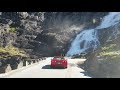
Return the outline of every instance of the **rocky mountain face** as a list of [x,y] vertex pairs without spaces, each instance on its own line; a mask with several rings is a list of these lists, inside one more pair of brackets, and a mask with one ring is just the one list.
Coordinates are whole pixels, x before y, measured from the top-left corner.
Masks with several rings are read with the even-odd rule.
[[[64,52],[66,54],[71,44],[71,43],[74,39],[77,34],[81,32],[79,31],[86,29],[95,27],[100,24],[101,21],[103,17],[107,14],[109,13],[105,12],[93,12],[95,13],[91,12],[48,12],[44,14],[45,20],[44,20],[42,28],[43,28],[44,32],[37,37],[36,40],[39,41],[46,43],[48,46],[44,50],[50,53],[51,55],[51,56],[59,54],[60,55],[61,50],[65,49]],[[37,51],[42,51],[41,48],[38,48]],[[49,47],[49,51],[48,49]],[[51,49],[53,50],[50,50]]]
[[61,49],[65,49],[64,52],[65,53],[66,53],[69,46],[69,45],[76,35],[82,30],[86,28],[92,28],[98,25],[100,22],[103,16],[104,16],[108,13],[106,12],[1,12],[0,15],[0,45],[1,47],[5,47],[11,44],[15,47],[22,49],[31,56],[34,55],[41,55],[48,56],[59,55],[61,51]]
[[2,27],[1,32],[1,39],[0,41],[2,41],[0,44],[4,47],[8,46],[9,43],[13,43],[11,44],[15,46],[15,47],[24,49],[26,52],[30,54],[31,53],[34,46],[31,45],[31,42],[33,42],[35,38],[36,38],[38,34],[42,32],[41,25],[44,19],[44,13],[42,12],[1,12],[0,19],[1,29]]
[[[72,41],[74,40],[75,36],[83,30],[94,28],[99,25],[104,16],[105,16],[109,13],[107,12],[0,12],[0,62],[4,63],[3,62],[1,56],[6,57],[8,54],[13,55],[20,55],[24,54],[22,52],[26,53],[30,58],[37,58],[43,56],[51,56],[60,55],[62,50],[62,54],[63,52],[65,55],[69,48]],[[101,45],[95,53],[90,52],[87,58],[88,62],[86,62],[88,66],[87,65],[86,70],[100,77],[119,77],[120,75],[120,61],[119,63],[120,54],[119,49],[120,51],[120,41],[119,43],[120,37],[120,23],[118,23],[118,24],[112,27],[106,28],[102,28],[101,30],[97,29],[96,30],[98,33],[99,40]],[[8,58],[9,60],[13,60],[12,58]],[[82,48],[85,45],[81,45]]]
[[109,27],[109,28],[100,29],[96,30],[98,31],[98,34],[99,40],[101,44],[100,46],[96,51],[88,53],[87,57],[87,61],[82,65],[79,65],[83,68],[90,73],[95,77],[100,78],[119,78],[120,76],[120,60],[119,62],[120,56],[120,40],[119,42],[120,38],[120,23],[119,23],[114,26]]

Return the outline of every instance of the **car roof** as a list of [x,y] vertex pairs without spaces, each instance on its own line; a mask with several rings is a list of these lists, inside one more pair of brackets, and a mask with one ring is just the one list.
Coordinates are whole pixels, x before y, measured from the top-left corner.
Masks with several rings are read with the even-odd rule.
[[62,56],[54,56],[54,58],[65,58]]

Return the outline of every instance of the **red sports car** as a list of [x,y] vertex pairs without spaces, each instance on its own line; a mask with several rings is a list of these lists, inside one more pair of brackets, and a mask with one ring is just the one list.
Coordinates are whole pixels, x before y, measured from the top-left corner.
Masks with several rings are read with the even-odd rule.
[[66,68],[67,68],[67,64],[68,64],[67,60],[63,57],[59,56],[57,56],[52,59],[51,60],[51,68],[59,67]]

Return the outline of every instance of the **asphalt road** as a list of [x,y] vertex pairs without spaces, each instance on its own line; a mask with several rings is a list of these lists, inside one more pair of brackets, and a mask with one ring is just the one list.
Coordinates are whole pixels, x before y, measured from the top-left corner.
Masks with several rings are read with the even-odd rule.
[[79,62],[82,62],[86,60],[84,59],[68,59],[68,68],[64,69],[56,68],[54,69],[50,68],[50,64],[51,58],[52,57],[48,58],[45,60],[41,61],[37,64],[35,64],[31,66],[25,68],[21,68],[16,70],[14,70],[11,72],[9,72],[5,74],[0,75],[1,78],[93,78],[89,76],[88,76],[86,72],[82,69],[77,66],[78,61]]

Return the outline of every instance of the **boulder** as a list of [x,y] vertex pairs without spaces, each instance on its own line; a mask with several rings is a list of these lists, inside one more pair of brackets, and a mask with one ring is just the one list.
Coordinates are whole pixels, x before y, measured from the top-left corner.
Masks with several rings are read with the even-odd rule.
[[10,65],[11,64],[8,64],[6,60],[0,60],[0,73],[5,73],[11,71],[12,69]]

